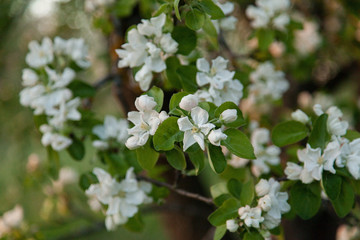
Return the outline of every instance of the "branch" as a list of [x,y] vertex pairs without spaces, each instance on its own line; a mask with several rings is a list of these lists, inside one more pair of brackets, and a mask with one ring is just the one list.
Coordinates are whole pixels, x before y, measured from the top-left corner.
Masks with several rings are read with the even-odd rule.
[[152,183],[153,184],[162,187],[164,187],[180,195],[190,198],[198,200],[210,205],[214,205],[214,203],[212,199],[211,198],[207,198],[198,194],[189,192],[185,190],[176,188],[176,187],[167,183],[163,182],[144,176],[137,176],[138,179],[141,180]]
[[93,84],[93,87],[97,90],[106,84],[106,83],[111,81],[114,80],[115,76],[116,75],[109,73],[111,74],[109,74],[97,82]]

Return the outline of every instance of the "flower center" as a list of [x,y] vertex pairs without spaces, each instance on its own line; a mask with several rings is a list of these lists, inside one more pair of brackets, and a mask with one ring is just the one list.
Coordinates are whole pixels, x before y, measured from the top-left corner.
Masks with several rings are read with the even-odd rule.
[[322,156],[318,158],[317,163],[320,165],[322,165],[324,161],[323,157]]
[[149,125],[148,125],[144,122],[142,122],[140,126],[141,129],[145,131],[149,130]]
[[217,74],[216,73],[216,69],[215,68],[211,68],[210,70],[210,74],[213,75]]
[[196,133],[200,131],[199,128],[198,128],[195,126],[193,126],[192,129],[192,133]]

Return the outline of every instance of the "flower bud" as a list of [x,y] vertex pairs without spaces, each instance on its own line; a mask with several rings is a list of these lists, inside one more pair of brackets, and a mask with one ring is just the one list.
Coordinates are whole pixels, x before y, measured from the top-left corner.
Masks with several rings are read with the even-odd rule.
[[309,117],[301,110],[299,109],[297,110],[291,114],[292,120],[293,118],[296,122],[297,121],[301,122],[305,124],[309,121]]
[[191,94],[190,94],[183,97],[180,102],[179,107],[187,111],[191,111],[190,110],[198,105],[198,99],[195,95]]
[[269,193],[270,189],[270,185],[268,181],[264,179],[261,179],[255,187],[256,192],[257,196],[263,196]]
[[39,78],[35,71],[34,71],[30,69],[26,68],[27,69],[23,69],[22,76],[23,83],[22,81],[23,86],[32,86],[36,84]]
[[227,137],[227,135],[222,132],[221,129],[216,129],[218,130],[212,130],[209,135],[208,137],[208,141],[209,140],[211,144],[218,146],[220,146],[220,143],[221,141],[226,139]]
[[154,98],[147,95],[141,95],[140,97],[136,98],[135,105],[138,110],[144,112],[153,110],[157,104],[154,99]]
[[260,198],[258,202],[258,206],[264,211],[269,211],[271,208],[271,197],[268,195],[263,196],[265,197]]
[[226,226],[227,230],[229,230],[231,232],[236,232],[239,227],[239,223],[238,225],[234,219],[231,219],[226,221]]
[[301,173],[303,168],[300,166],[296,164],[291,162],[287,162],[287,165],[284,171],[288,179],[293,180],[299,180],[300,178]]
[[226,123],[230,123],[235,121],[237,118],[237,113],[236,109],[228,109],[224,111],[223,111],[220,116],[220,120],[221,120]]

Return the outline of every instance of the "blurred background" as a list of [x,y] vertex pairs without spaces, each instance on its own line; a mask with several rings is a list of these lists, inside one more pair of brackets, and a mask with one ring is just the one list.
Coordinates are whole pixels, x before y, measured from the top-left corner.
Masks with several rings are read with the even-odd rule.
[[[0,0],[0,136],[0,216],[18,205],[23,207],[24,221],[21,228],[31,233],[27,236],[22,236],[20,232],[14,238],[22,238],[34,237],[38,239],[105,239],[105,234],[107,239],[128,239],[166,239],[153,212],[144,215],[145,227],[143,233],[132,233],[124,229],[108,234],[103,225],[104,215],[92,213],[87,203],[87,198],[78,185],[78,175],[86,171],[92,170],[95,165],[94,152],[88,151],[85,159],[80,163],[71,160],[65,153],[61,154],[61,164],[72,167],[63,169],[58,182],[54,182],[40,170],[46,168],[46,149],[41,146],[40,134],[34,126],[33,116],[30,109],[22,107],[19,103],[19,93],[21,89],[21,80],[22,70],[25,66],[25,57],[28,50],[28,43],[32,40],[40,40],[45,36],[53,37],[58,35],[63,38],[80,37],[84,38],[89,47],[92,65],[97,66],[87,70],[81,78],[90,83],[102,78],[109,72],[109,58],[107,54],[107,41],[100,30],[93,27],[93,22],[90,15],[85,12],[84,1],[80,0]],[[97,100],[93,103],[100,120],[106,114],[112,114],[119,115],[119,108],[113,97],[109,97],[110,86],[106,86],[99,91]]]

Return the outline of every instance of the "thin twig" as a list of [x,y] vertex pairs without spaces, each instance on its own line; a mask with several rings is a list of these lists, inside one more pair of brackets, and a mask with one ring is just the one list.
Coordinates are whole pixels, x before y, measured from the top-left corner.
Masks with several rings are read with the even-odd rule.
[[275,179],[277,180],[276,181],[280,182],[284,181],[288,181],[289,179],[286,177],[280,177]]
[[195,199],[203,202],[210,205],[214,205],[214,203],[212,199],[211,198],[207,198],[198,194],[189,192],[185,190],[181,189],[179,189],[170,184],[153,179],[145,176],[137,176],[139,180],[141,180],[146,181],[158,186],[167,188],[168,189],[180,195]]
[[93,84],[93,87],[97,90],[106,84],[106,83],[111,81],[114,80],[115,77],[114,74],[109,74],[97,82]]

